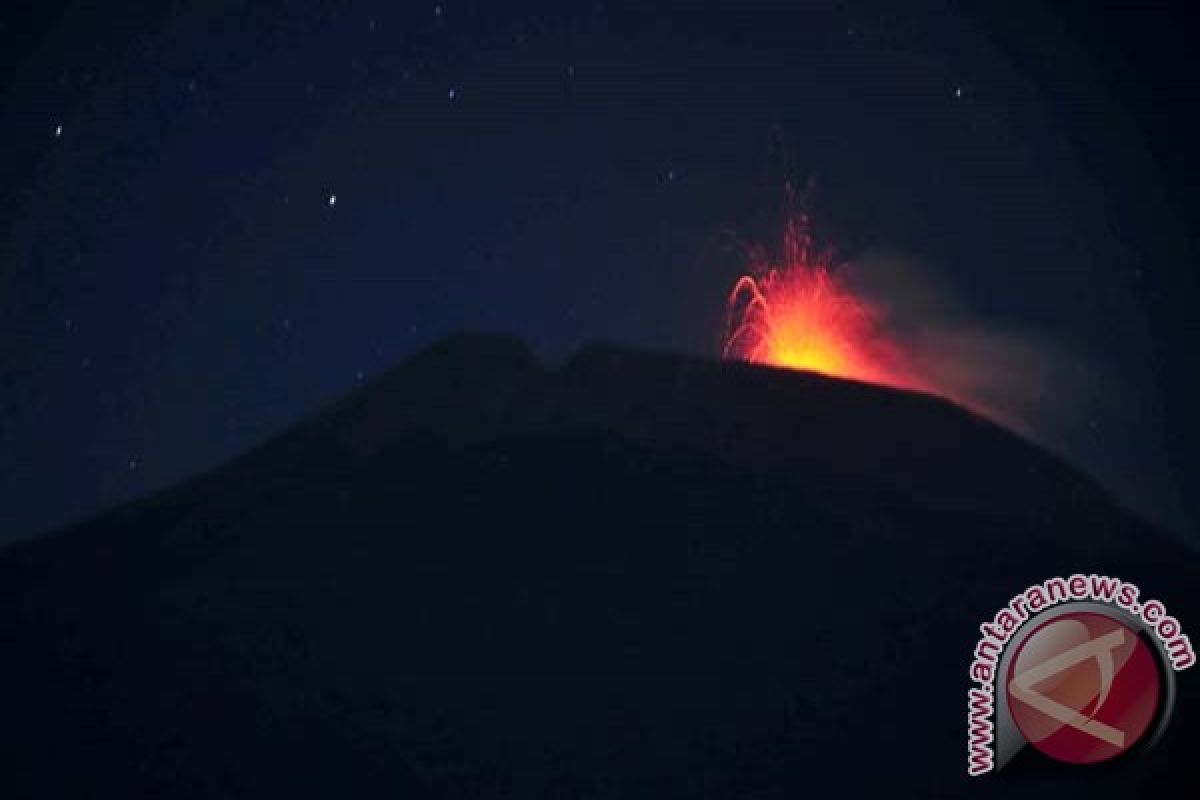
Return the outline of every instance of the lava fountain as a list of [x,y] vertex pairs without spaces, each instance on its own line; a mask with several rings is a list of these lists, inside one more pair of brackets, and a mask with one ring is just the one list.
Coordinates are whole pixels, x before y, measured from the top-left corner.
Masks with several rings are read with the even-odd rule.
[[776,259],[763,246],[747,248],[748,265],[727,296],[728,319],[722,347],[722,357],[934,394],[1042,442],[1058,442],[1058,430],[1080,416],[1086,386],[1075,375],[1088,375],[1077,355],[1036,331],[977,317],[916,263],[876,256],[856,266],[837,262],[832,252],[815,247],[806,215],[797,215],[785,227],[782,251]]
[[723,357],[767,365],[811,371],[833,376],[904,388],[932,390],[920,376],[908,356],[886,333],[884,310],[873,302],[856,294],[830,252],[815,248],[806,216],[794,217],[785,228],[781,263],[774,263],[762,247],[750,248],[748,269],[736,282],[728,297],[729,320],[723,345]]

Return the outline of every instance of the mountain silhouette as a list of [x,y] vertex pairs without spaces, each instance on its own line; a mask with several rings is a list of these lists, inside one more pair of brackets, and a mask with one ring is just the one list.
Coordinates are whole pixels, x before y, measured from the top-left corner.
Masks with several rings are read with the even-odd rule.
[[1071,465],[1006,430],[939,398],[798,372],[611,347],[586,348],[557,369],[546,368],[518,339],[461,334],[434,345],[309,420],[211,473],[77,525],[0,550],[0,788],[4,797],[640,797],[793,798],[810,795],[1131,796],[1174,787],[1172,772],[1200,746],[1200,699],[1192,674],[1181,674],[1175,716],[1159,746],[1146,755],[1088,769],[1024,767],[976,780],[965,776],[968,668],[980,628],[1015,593],[1050,576],[1095,572],[1133,580],[1187,624],[1200,624],[1196,550],[1134,517]]

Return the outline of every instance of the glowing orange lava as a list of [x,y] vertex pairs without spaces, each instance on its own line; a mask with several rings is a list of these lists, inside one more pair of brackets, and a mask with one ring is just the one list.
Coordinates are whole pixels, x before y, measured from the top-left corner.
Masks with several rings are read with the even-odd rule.
[[914,389],[926,388],[911,369],[901,349],[889,341],[883,328],[882,311],[863,298],[857,297],[838,272],[829,253],[815,250],[805,217],[799,216],[786,225],[782,263],[775,265],[761,248],[751,249],[749,270],[737,280],[728,298],[729,324],[723,347],[723,356],[768,365],[813,371],[833,376]]

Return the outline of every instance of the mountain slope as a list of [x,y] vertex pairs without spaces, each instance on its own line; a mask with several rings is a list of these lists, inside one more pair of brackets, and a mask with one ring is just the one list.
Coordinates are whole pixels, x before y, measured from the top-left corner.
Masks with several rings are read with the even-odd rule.
[[1200,703],[1185,673],[1175,719],[1163,744],[1144,761],[1064,776],[1023,771],[969,784],[964,774],[966,669],[979,628],[1012,594],[1050,575],[1097,571],[1137,581],[1187,623],[1200,617],[1194,590],[1200,557],[1125,512],[1081,474],[1027,442],[940,399],[804,374],[611,348],[586,349],[557,371],[544,368],[520,342],[502,337],[460,336],[441,342],[297,428],[209,475],[89,522],[0,552],[0,701],[11,721],[0,735],[0,765],[20,795],[233,796],[793,797],[810,791],[1045,795],[1143,792],[1169,781],[1171,766],[1199,742]]

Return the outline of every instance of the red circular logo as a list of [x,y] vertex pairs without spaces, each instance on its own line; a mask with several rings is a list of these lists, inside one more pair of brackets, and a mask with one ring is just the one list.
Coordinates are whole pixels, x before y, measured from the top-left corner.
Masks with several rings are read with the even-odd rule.
[[1097,612],[1070,612],[1041,624],[1022,642],[1009,667],[1006,686],[1011,717],[1026,740],[1041,752],[1062,762],[1085,764],[1107,760],[1126,752],[1142,738],[1156,719],[1161,695],[1160,677],[1154,653],[1133,630],[1112,617]]

